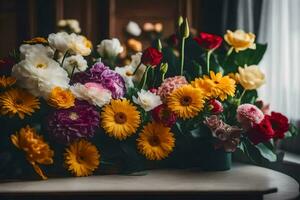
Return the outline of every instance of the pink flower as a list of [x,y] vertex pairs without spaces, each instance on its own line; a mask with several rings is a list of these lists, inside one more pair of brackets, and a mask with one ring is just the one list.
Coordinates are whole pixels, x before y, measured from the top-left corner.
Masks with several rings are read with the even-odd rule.
[[262,111],[257,107],[255,105],[249,104],[241,104],[237,109],[237,120],[241,125],[244,129],[248,129],[252,127],[256,124],[258,124],[264,119],[264,115]]
[[209,110],[213,113],[211,114],[219,114],[223,112],[223,107],[220,101],[219,101],[215,99],[211,99],[208,104],[209,104],[209,108],[212,110]]
[[104,88],[101,84],[92,82],[89,82],[83,85],[87,88],[90,89],[93,88],[98,90],[96,91],[102,92],[104,89],[105,91],[108,90]]
[[158,106],[152,110],[152,118],[157,122],[161,123],[165,126],[170,127],[175,124],[176,120],[176,114],[169,110],[169,109],[166,105],[162,104],[163,105]]
[[175,77],[170,77],[164,80],[164,81],[158,89],[157,93],[161,98],[164,102],[168,96],[176,89],[188,83],[185,77],[183,76],[173,76]]

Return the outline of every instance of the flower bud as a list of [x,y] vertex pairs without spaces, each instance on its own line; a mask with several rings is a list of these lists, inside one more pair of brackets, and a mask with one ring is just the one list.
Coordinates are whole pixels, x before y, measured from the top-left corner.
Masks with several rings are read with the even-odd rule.
[[183,22],[183,17],[181,16],[179,16],[178,21],[177,23],[179,28],[180,28]]
[[190,33],[189,28],[188,22],[187,18],[186,18],[183,24],[182,35],[183,38],[188,38]]
[[166,73],[168,70],[168,63],[162,63],[161,67],[160,68],[160,72],[161,70],[162,74],[166,74]]
[[213,99],[209,101],[209,106],[210,110],[212,113],[213,114],[219,114],[223,112],[223,107],[221,103],[222,102],[220,102],[217,100],[215,99]]

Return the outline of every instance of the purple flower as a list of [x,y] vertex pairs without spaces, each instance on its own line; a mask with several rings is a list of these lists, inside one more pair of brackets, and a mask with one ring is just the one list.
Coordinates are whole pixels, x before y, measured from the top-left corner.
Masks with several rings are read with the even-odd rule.
[[72,83],[79,83],[84,84],[90,82],[99,83],[106,89],[110,90],[113,98],[119,98],[123,97],[126,91],[125,85],[125,81],[123,79],[119,74],[105,66],[103,63],[99,62],[95,64],[94,64],[91,69],[86,72],[82,72],[76,73],[72,79]]
[[94,135],[96,130],[99,126],[100,122],[100,116],[95,107],[91,105],[84,101],[76,101],[75,106],[69,109],[57,110],[49,116],[47,123],[47,127],[50,137],[54,139],[59,143],[66,144],[76,139],[83,138],[92,138]]

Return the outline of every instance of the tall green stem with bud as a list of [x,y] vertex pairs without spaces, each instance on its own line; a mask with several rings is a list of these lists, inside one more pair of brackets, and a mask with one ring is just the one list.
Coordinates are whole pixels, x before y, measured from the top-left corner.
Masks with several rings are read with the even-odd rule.
[[186,18],[185,21],[181,24],[180,29],[182,38],[181,45],[181,62],[180,71],[180,75],[183,75],[184,59],[185,42],[186,38],[188,38],[190,33],[189,32],[189,28],[188,21]]

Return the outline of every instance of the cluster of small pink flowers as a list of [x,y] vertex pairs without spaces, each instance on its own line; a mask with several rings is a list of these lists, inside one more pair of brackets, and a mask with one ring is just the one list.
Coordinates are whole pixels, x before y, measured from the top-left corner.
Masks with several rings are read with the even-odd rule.
[[158,89],[157,93],[161,98],[164,102],[166,100],[167,96],[173,92],[176,89],[188,83],[185,77],[183,76],[174,76],[176,77],[171,77],[164,80],[164,81]]

